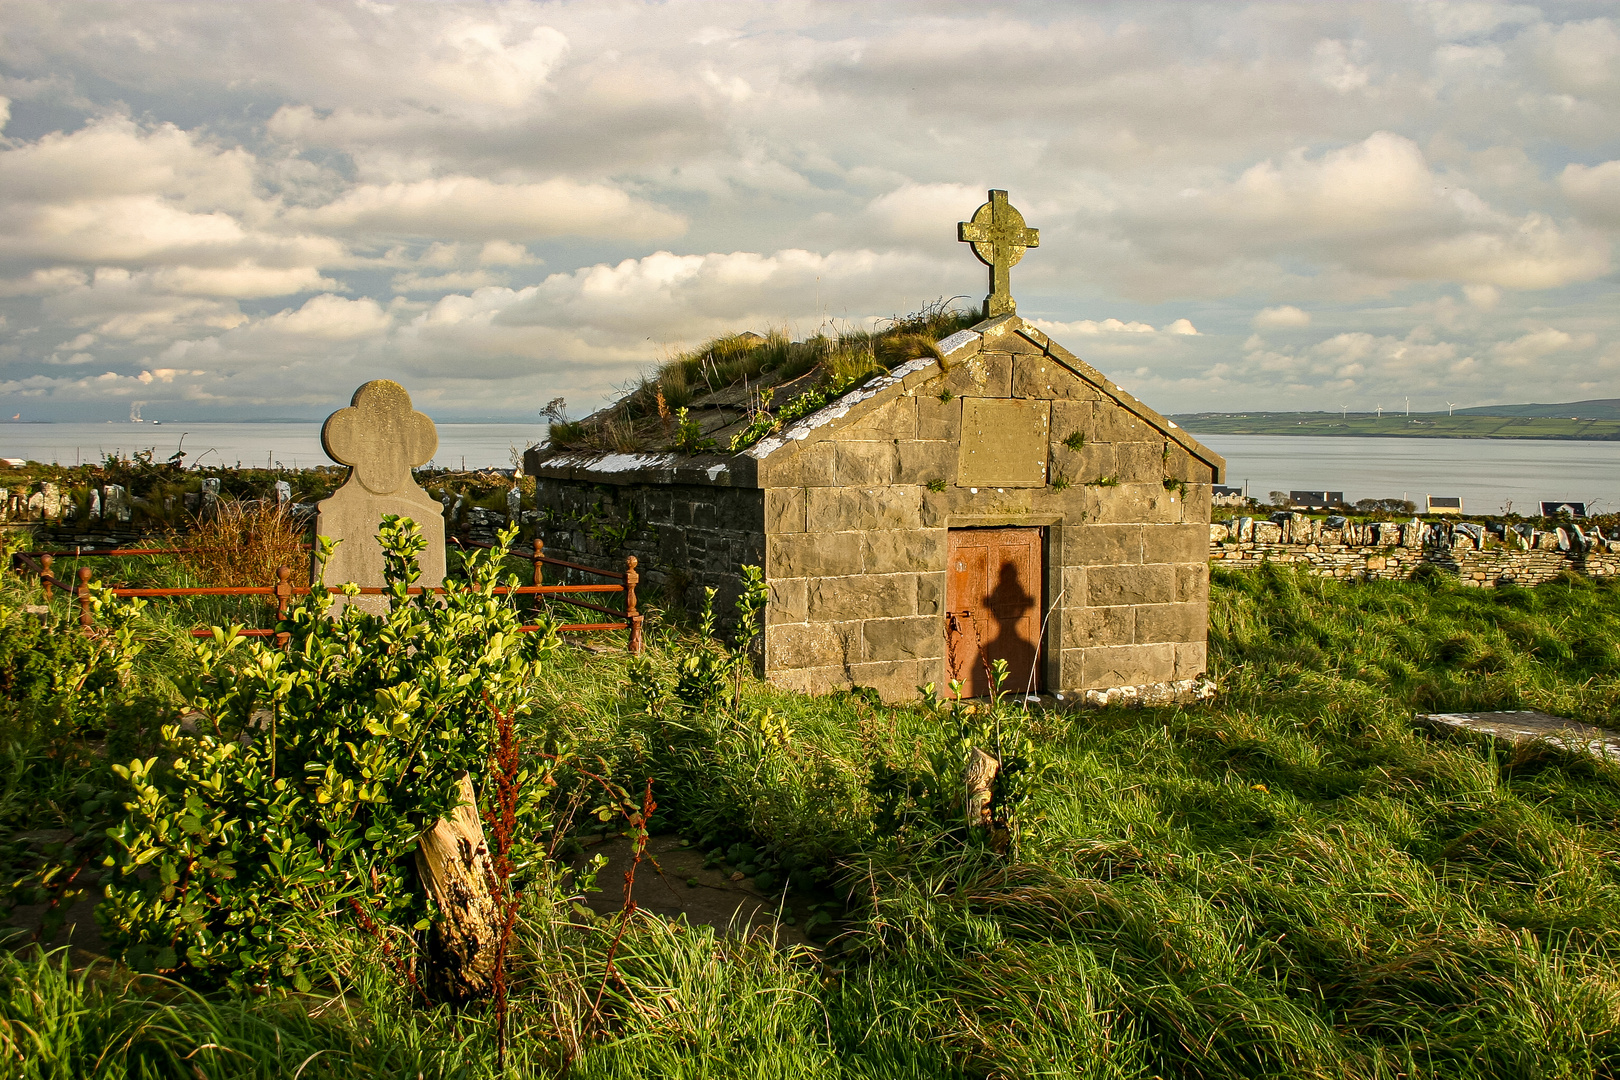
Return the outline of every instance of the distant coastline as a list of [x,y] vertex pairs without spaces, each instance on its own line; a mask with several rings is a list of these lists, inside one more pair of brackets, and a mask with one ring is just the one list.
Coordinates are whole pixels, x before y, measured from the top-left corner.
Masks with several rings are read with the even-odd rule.
[[1535,440],[1542,441],[1620,441],[1620,419],[1570,417],[1424,414],[1342,414],[1314,412],[1176,414],[1168,417],[1192,434],[1439,439]]

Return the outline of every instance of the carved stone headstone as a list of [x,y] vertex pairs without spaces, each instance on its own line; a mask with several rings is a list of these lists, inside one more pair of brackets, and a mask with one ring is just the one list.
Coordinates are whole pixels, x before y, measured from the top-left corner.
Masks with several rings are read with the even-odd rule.
[[507,519],[509,523],[518,521],[521,512],[522,494],[520,487],[514,486],[506,493],[507,512]]
[[[376,536],[383,516],[392,514],[410,518],[419,525],[427,546],[418,557],[421,587],[440,586],[446,570],[443,508],[415,482],[411,470],[433,458],[439,441],[432,419],[414,410],[407,390],[391,380],[374,380],[358,388],[349,406],[330,415],[322,428],[322,445],[331,459],[352,469],[346,482],[329,498],[317,504],[316,534],[341,540],[324,574],[328,586],[352,582],[367,587],[383,586],[383,552]],[[371,596],[358,599],[360,607],[378,613],[386,611],[386,597]]]
[[277,480],[274,486],[275,498],[276,506],[281,507],[287,505],[292,501],[292,491],[290,483],[284,480]]
[[88,516],[90,520],[99,520],[101,517],[101,495],[98,489],[92,487],[89,492],[88,511]]
[[206,516],[211,516],[218,512],[219,504],[220,481],[218,477],[203,478],[202,485],[202,501],[201,505],[202,513]]
[[116,484],[107,484],[105,491],[104,515],[105,519],[126,522],[130,521],[132,507],[125,488]]

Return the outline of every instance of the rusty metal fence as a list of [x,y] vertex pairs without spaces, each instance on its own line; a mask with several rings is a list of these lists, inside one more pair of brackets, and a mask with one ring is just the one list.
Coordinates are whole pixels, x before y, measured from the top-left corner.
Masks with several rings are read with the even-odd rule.
[[[623,573],[546,557],[541,539],[534,540],[532,554],[509,549],[506,553],[533,563],[533,585],[495,587],[493,594],[555,597],[559,603],[604,614],[612,621],[570,623],[551,627],[561,633],[583,633],[599,631],[627,631],[627,650],[633,654],[642,652],[644,617],[637,611],[638,560],[627,556]],[[89,566],[77,567],[75,585],[66,586],[55,577],[54,564],[57,557],[127,557],[189,554],[200,548],[125,548],[96,551],[82,549],[38,552],[13,552],[13,566],[38,577],[48,606],[58,589],[77,601],[79,626],[89,628],[95,624],[91,585],[95,575]],[[170,588],[114,587],[106,591],[118,598],[226,597],[263,596],[274,602],[277,620],[283,620],[292,597],[311,594],[312,587],[292,585],[290,567],[279,567],[274,584],[262,586],[215,586]],[[544,584],[544,569],[547,565],[609,580],[600,584]],[[622,611],[576,598],[582,594],[616,594],[623,594]],[[277,637],[283,644],[288,636],[272,629],[242,629],[242,636]],[[446,588],[411,587],[410,595],[445,594]],[[379,587],[361,587],[359,595],[388,595],[391,590]],[[193,636],[208,637],[213,630],[201,626],[190,631]],[[543,624],[520,625],[519,631],[532,632],[541,629]],[[327,593],[340,596],[346,590],[337,586],[326,586]],[[495,545],[465,543],[460,546],[489,549]]]

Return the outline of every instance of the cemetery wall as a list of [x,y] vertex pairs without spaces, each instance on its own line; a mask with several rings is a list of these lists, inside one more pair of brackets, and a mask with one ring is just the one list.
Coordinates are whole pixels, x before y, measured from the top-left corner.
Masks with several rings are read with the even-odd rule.
[[1237,569],[1269,562],[1298,565],[1311,574],[1357,580],[1406,580],[1426,564],[1455,575],[1464,586],[1491,587],[1504,584],[1537,585],[1571,572],[1594,577],[1620,576],[1620,541],[1577,532],[1573,529],[1533,530],[1527,535],[1510,530],[1500,538],[1481,528],[1414,521],[1352,525],[1334,529],[1299,514],[1282,521],[1236,521],[1210,525],[1210,564]]
[[625,556],[636,556],[641,580],[640,594],[696,612],[702,604],[706,586],[717,589],[715,607],[723,625],[734,626],[733,605],[741,589],[739,566],[764,564],[764,493],[755,489],[686,484],[605,484],[561,483],[542,481],[536,486],[536,510],[525,512],[522,519],[536,528],[548,556],[614,571],[623,571]]

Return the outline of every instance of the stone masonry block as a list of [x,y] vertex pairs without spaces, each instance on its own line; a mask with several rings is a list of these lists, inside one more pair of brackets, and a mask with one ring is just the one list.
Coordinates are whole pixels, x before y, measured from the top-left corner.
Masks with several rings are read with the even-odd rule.
[[1075,526],[1064,529],[1065,561],[1073,565],[1098,566],[1137,565],[1145,561],[1143,527],[1135,524],[1097,524]]
[[914,530],[884,530],[845,535],[860,536],[862,550],[861,569],[867,574],[883,574],[912,571],[932,572],[942,569],[945,564],[947,533],[945,529],[918,529]]
[[869,619],[862,624],[863,642],[863,659],[867,661],[934,659],[944,656],[944,642],[941,619],[937,617],[911,617],[890,619]]
[[983,352],[965,362],[953,366],[946,375],[945,384],[955,395],[981,397],[1011,397],[1012,354],[1005,352]]
[[813,487],[806,490],[806,529],[810,535],[820,535],[843,530],[843,513],[844,489],[832,487]]
[[858,647],[859,623],[807,623],[766,626],[766,671],[847,664]]
[[897,453],[896,444],[892,441],[847,441],[839,439],[837,443],[837,477],[840,485],[884,485],[893,482]]
[[1143,526],[1144,561],[1187,564],[1199,563],[1207,560],[1209,548],[1208,525],[1183,523],[1179,524],[1153,524]]
[[917,574],[916,609],[919,616],[932,616],[937,618],[943,615],[946,595],[946,574],[942,572]]
[[805,488],[773,488],[765,490],[765,531],[770,535],[805,532],[806,527],[806,497]]
[[1134,442],[1117,442],[1113,444],[1117,462],[1118,476],[1122,483],[1161,483],[1166,474],[1162,452],[1163,442],[1138,441]]
[[1167,565],[1148,565],[1144,566],[1100,566],[1087,568],[1087,594],[1084,602],[1091,606],[1111,606],[1168,603],[1172,600],[1175,579],[1173,568]]
[[1153,438],[1157,433],[1150,426],[1130,412],[1110,399],[1105,399],[1094,403],[1089,420],[1088,441],[1116,443],[1144,441]]
[[952,481],[957,456],[955,444],[943,441],[903,441],[898,446],[898,458],[895,479],[896,483],[923,485],[936,480],[948,483]]
[[818,623],[865,619],[877,615],[900,617],[915,614],[916,586],[915,576],[907,573],[881,576],[865,575],[814,580],[809,583],[808,618]]
[[768,583],[768,601],[766,609],[766,625],[788,623],[804,623],[807,618],[807,581],[801,578],[774,579]]
[[919,516],[920,528],[941,528],[946,526],[951,508],[953,488],[945,492],[932,492],[924,488],[920,496]]
[[1076,469],[1070,479],[1077,483],[1086,483],[1110,477],[1118,480],[1120,469],[1115,445],[1106,443],[1087,443],[1075,457],[1079,460]]
[[836,438],[843,440],[891,441],[912,439],[916,437],[916,403],[913,397],[899,396],[866,414],[839,430]]
[[951,442],[954,446],[960,427],[962,407],[960,398],[956,395],[947,401],[941,401],[938,395],[944,384],[943,379],[938,386],[930,385],[926,392],[921,392],[914,398],[916,410],[917,438],[921,440]]
[[1136,642],[1135,615],[1138,608],[1129,606],[1109,607],[1085,607],[1076,605],[1065,609],[1061,620],[1064,644],[1070,647],[1083,647],[1129,645]]
[[1184,604],[1171,603],[1136,607],[1136,644],[1150,644],[1166,642],[1181,643],[1205,640],[1207,634],[1208,614],[1207,604],[1188,603]]
[[944,669],[943,660],[925,660],[876,662],[853,665],[848,672],[850,685],[871,687],[877,690],[884,702],[897,702],[916,699],[916,686],[931,682],[940,687]]
[[1186,679],[1195,678],[1207,673],[1207,644],[1203,641],[1177,644],[1176,649],[1176,679]]
[[809,533],[776,535],[769,538],[766,566],[767,578],[807,578],[858,574],[862,572],[861,535],[853,532]]
[[885,487],[854,487],[842,489],[838,504],[838,528],[851,530],[914,529],[921,527],[921,512],[923,489],[915,486],[892,485]]
[[1096,689],[1170,681],[1176,677],[1176,646],[1171,644],[1087,648],[1081,657],[1081,683],[1083,689]]
[[800,453],[800,470],[798,479],[794,482],[795,486],[811,487],[834,486],[837,482],[837,444],[831,440],[823,439],[805,446]]
[[1206,603],[1208,599],[1208,567],[1206,562],[1202,561],[1194,564],[1182,564],[1174,567],[1175,579],[1175,601],[1179,603]]
[[1101,396],[1098,390],[1045,355],[1018,355],[1014,359],[1012,393],[1013,397],[1092,401],[1099,400]]

